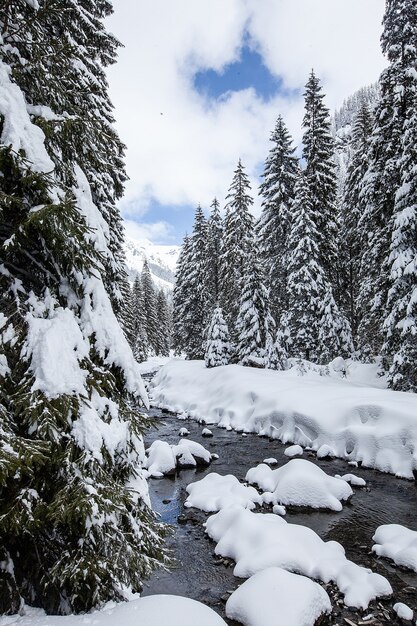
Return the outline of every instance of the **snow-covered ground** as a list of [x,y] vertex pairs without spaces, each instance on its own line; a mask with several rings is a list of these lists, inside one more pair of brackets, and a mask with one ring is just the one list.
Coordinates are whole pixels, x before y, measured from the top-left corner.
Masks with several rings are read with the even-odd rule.
[[199,602],[184,597],[165,595],[154,595],[124,603],[110,605],[110,607],[90,614],[74,616],[46,616],[42,610],[27,608],[24,616],[17,615],[8,617],[0,617],[0,626],[59,626],[113,626],[117,624],[121,626],[197,626],[226,626],[224,620],[210,608]]
[[329,365],[327,376],[312,370],[301,376],[296,367],[286,371],[274,371],[231,365],[207,369],[202,361],[185,361],[173,359],[160,369],[154,380],[151,391],[152,404],[195,419],[203,419],[208,424],[216,424],[225,428],[255,433],[316,450],[320,456],[333,455],[406,478],[412,478],[417,466],[417,394],[396,392],[382,388],[385,382],[377,376],[377,366],[349,362],[345,379]]

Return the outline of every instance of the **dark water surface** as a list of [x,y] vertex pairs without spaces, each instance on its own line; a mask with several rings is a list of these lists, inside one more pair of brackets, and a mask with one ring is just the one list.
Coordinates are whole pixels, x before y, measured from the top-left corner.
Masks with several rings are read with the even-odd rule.
[[[150,414],[160,419],[157,430],[152,431],[146,438],[147,447],[157,438],[173,444],[179,441],[178,431],[184,426],[191,432],[189,438],[202,444],[220,457],[204,470],[183,470],[174,478],[153,479],[149,481],[151,498],[154,509],[159,513],[162,521],[174,525],[175,532],[168,542],[177,563],[170,572],[158,571],[147,581],[142,595],[165,593],[185,596],[204,602],[224,616],[224,604],[227,597],[242,581],[233,576],[233,565],[227,566],[213,554],[215,545],[205,534],[203,524],[208,515],[194,509],[184,509],[183,504],[187,496],[185,489],[189,483],[202,478],[208,473],[231,474],[242,480],[250,467],[254,467],[268,457],[276,457],[279,466],[290,460],[284,455],[285,445],[251,434],[246,436],[212,426],[213,438],[204,438],[201,434],[203,427],[193,420],[183,421],[152,408]],[[385,576],[390,582],[394,590],[393,598],[372,604],[363,614],[375,613],[373,624],[403,624],[390,609],[395,602],[402,601],[417,612],[417,573],[391,566],[387,560],[378,559],[371,551],[373,534],[380,524],[397,523],[417,531],[417,484],[369,469],[352,467],[340,459],[320,460],[312,453],[305,452],[303,457],[313,462],[330,475],[352,473],[365,479],[367,488],[353,487],[354,495],[340,513],[287,508],[286,521],[311,527],[325,541],[336,540],[344,546],[348,558]],[[341,597],[330,585],[327,589],[336,608],[327,624],[345,626],[345,616],[357,625],[363,613],[337,605]],[[230,625],[235,623],[227,620]]]

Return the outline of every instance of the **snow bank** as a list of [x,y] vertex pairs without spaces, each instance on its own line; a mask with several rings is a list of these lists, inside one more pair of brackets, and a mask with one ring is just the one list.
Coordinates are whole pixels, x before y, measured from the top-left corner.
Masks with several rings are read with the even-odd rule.
[[417,532],[400,525],[394,524],[383,525],[378,527],[373,537],[375,544],[372,549],[377,555],[391,559],[397,565],[411,569],[417,572]]
[[72,616],[45,616],[42,610],[28,609],[26,616],[0,617],[0,626],[8,626],[12,624],[18,626],[113,626],[117,624],[124,626],[197,626],[225,626],[224,620],[210,608],[199,602],[184,597],[165,595],[153,595],[129,602],[118,604],[92,614]]
[[146,458],[143,465],[147,472],[148,477],[160,478],[165,475],[171,475],[175,474],[177,468],[192,468],[201,465],[205,466],[210,464],[213,459],[212,454],[200,444],[190,440],[181,439],[177,445],[171,445],[166,442],[159,440],[155,440],[151,445],[146,452]]
[[185,503],[185,507],[195,507],[207,512],[216,512],[226,507],[236,505],[251,509],[255,508],[256,504],[262,505],[262,498],[255,488],[246,486],[240,483],[238,479],[232,475],[222,476],[216,473],[210,473],[201,480],[188,485],[186,490],[189,495]]
[[236,562],[234,573],[237,577],[247,578],[270,567],[280,567],[291,572],[295,572],[326,583],[333,581],[344,595],[345,605],[366,609],[370,601],[380,596],[392,594],[392,589],[388,581],[383,577],[357,565],[346,558],[343,547],[335,541],[323,542],[315,532],[307,527],[288,523],[283,518],[273,514],[254,513],[240,507],[228,507],[211,516],[205,524],[208,535],[217,543],[215,553],[232,559]]
[[331,612],[331,603],[326,591],[318,584],[302,576],[288,572],[280,568],[273,567],[257,573],[245,582],[231,595],[226,604],[226,614],[228,618],[236,620],[246,626],[276,626],[280,624],[290,626],[313,626],[321,615]]
[[346,500],[354,493],[346,481],[329,476],[320,468],[309,461],[302,459],[293,459],[278,469],[271,469],[267,464],[261,464],[247,472],[246,479],[249,483],[258,485],[265,492],[272,492],[273,496],[272,503],[277,504],[301,506],[330,509],[336,511],[342,510],[341,501]]
[[207,424],[217,424],[222,427],[248,431],[275,438],[283,442],[312,447],[316,451],[326,444],[337,456],[404,477],[412,478],[417,465],[417,394],[391,391],[363,384],[358,379],[365,380],[374,366],[358,365],[354,367],[355,377],[350,377],[349,370],[346,378],[321,376],[313,370],[300,377],[295,368],[287,371],[274,371],[231,365],[206,369],[202,361],[171,360],[156,375],[151,393],[153,405],[199,419],[204,419]]

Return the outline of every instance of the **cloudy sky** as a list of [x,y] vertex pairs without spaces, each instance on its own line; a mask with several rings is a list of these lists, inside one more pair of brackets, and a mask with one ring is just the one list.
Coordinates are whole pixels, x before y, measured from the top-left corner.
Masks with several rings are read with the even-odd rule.
[[251,179],[255,196],[263,161],[268,151],[269,136],[279,112],[283,115],[296,143],[300,142],[303,111],[303,87],[312,67],[322,81],[330,109],[340,107],[344,99],[360,87],[376,81],[385,63],[379,46],[384,0],[113,0],[115,12],[106,25],[124,45],[117,64],[109,69],[110,94],[116,109],[117,128],[127,148],[127,164],[130,180],[120,207],[125,218],[127,233],[136,237],[146,237],[157,243],[179,243],[185,231],[191,228],[193,212],[198,203],[207,208],[215,195],[223,203],[237,160],[241,157]]

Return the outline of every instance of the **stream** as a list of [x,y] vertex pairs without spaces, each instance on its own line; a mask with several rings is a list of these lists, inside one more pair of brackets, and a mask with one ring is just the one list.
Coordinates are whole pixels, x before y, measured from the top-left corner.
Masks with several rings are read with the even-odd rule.
[[[157,570],[146,583],[142,595],[165,593],[185,596],[201,601],[217,611],[230,626],[237,624],[225,617],[224,608],[227,597],[243,581],[233,576],[233,565],[214,555],[215,544],[205,535],[203,524],[208,515],[196,509],[185,509],[183,505],[187,495],[185,489],[188,484],[204,477],[208,473],[233,474],[242,481],[248,469],[255,466],[269,456],[278,459],[278,467],[290,460],[283,454],[287,445],[251,434],[246,436],[209,425],[214,437],[206,438],[201,435],[203,426],[192,420],[185,421],[156,409],[150,409],[149,414],[158,419],[157,428],[146,435],[145,442],[147,447],[157,438],[172,444],[179,441],[178,431],[185,425],[190,432],[189,438],[200,443],[220,457],[207,468],[180,471],[175,478],[150,479],[149,483],[152,505],[162,521],[173,525],[174,531],[167,543],[176,561],[172,571]],[[397,523],[417,531],[417,483],[401,479],[369,469],[350,467],[346,461],[339,459],[317,459],[314,453],[305,451],[303,458],[310,460],[330,475],[352,473],[365,479],[367,486],[363,488],[353,487],[354,495],[341,512],[323,511],[288,507],[285,520],[310,527],[325,541],[336,540],[344,546],[348,558],[385,576],[391,582],[394,592],[393,597],[373,602],[365,613],[344,607],[341,595],[333,585],[325,586],[335,609],[326,624],[345,626],[351,622],[356,625],[365,615],[374,614],[367,624],[396,625],[404,624],[392,610],[393,600],[404,603],[417,611],[417,573],[391,566],[389,561],[377,558],[371,551],[373,533],[382,524]]]

